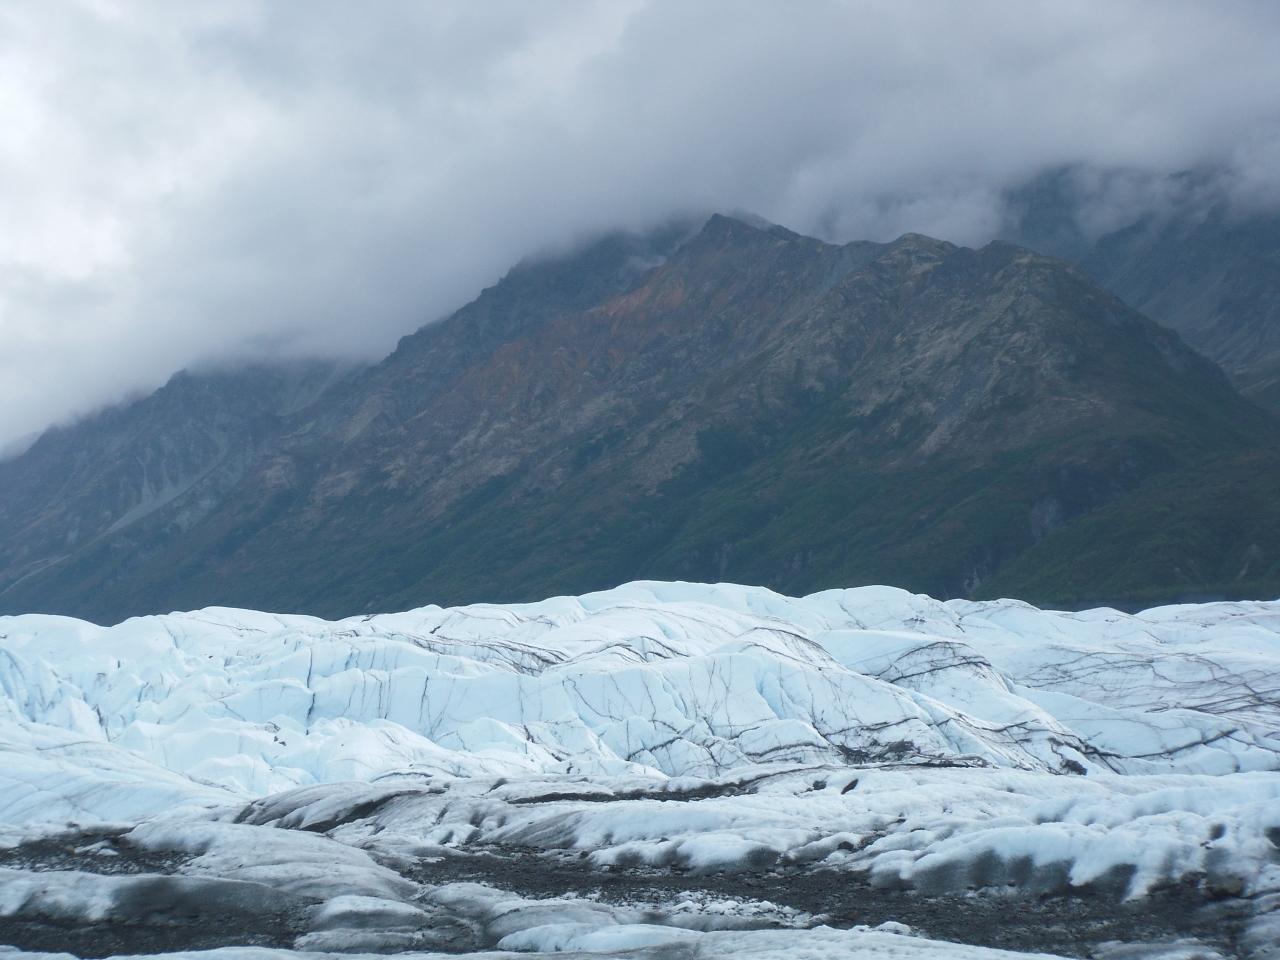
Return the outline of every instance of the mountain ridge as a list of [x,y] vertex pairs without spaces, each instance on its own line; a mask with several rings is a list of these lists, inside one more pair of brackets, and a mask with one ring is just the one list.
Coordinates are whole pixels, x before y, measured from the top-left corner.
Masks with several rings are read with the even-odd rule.
[[1161,324],[1177,331],[1191,346],[1222,366],[1243,394],[1274,412],[1280,412],[1280,273],[1280,217],[1264,209],[1245,212],[1238,208],[1205,171],[1188,171],[1170,178],[1164,187],[1169,195],[1159,208],[1135,213],[1099,233],[1081,226],[1080,213],[1090,202],[1088,187],[1076,181],[1072,167],[1044,174],[1009,196],[1010,219],[1002,233],[1012,241],[1076,263],[1094,280]]
[[[1001,242],[973,250],[910,233],[889,244],[833,244],[715,214],[696,233],[674,228],[645,237],[615,235],[566,257],[522,264],[451,317],[409,335],[386,360],[335,384],[263,443],[209,511],[184,528],[168,506],[27,580],[16,580],[11,562],[0,577],[0,607],[36,609],[54,595],[68,612],[111,614],[211,602],[336,614],[378,606],[579,592],[638,577],[750,580],[793,591],[879,579],[942,595],[974,594],[1005,583],[1041,601],[1087,599],[1056,588],[1024,558],[1047,555],[1046,568],[1072,567],[1053,547],[1066,528],[1104,507],[1138,497],[1121,519],[1144,515],[1140,492],[1149,484],[1217,463],[1237,501],[1258,503],[1259,465],[1273,462],[1280,427],[1237,394],[1219,369],[1065,263]],[[1131,542],[1091,553],[1093,570],[1064,578],[1078,594],[1213,591],[1234,582],[1221,570],[1246,569],[1245,585],[1280,583],[1280,560],[1265,543],[1212,544],[1197,573],[1181,560],[1187,541],[1204,550],[1200,528],[1154,552],[1162,567],[1106,580],[1132,563],[1122,554],[1170,535],[1149,517]],[[1166,481],[1162,495],[1211,527],[1223,508]],[[1265,509],[1258,537],[1277,521]]]

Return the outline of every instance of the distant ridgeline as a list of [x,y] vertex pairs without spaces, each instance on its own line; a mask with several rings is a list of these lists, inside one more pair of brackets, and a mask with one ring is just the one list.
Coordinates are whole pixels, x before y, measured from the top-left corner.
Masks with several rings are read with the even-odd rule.
[[[382,363],[358,371],[319,364],[178,376],[151,397],[47,434],[23,455],[0,464],[0,610],[60,612],[108,622],[133,614],[216,604],[338,615],[423,605],[575,594],[640,577],[763,584],[791,593],[881,581],[940,596],[1016,596],[1045,606],[1106,602],[1133,606],[1190,596],[1277,597],[1280,584],[1280,423],[1253,400],[1268,402],[1268,375],[1246,360],[1279,332],[1262,294],[1229,313],[1272,275],[1244,254],[1219,267],[1208,320],[1185,298],[1173,310],[1135,263],[1176,271],[1178,233],[1143,233],[1164,258],[1140,256],[1138,234],[1106,240],[1131,266],[1108,280],[1097,248],[1080,254],[1085,270],[1004,242],[973,250],[919,236],[841,246],[717,215],[699,229],[610,236],[564,258],[522,264],[451,317],[406,337]],[[1098,285],[1102,279],[1205,344],[1234,322],[1225,363],[1233,376]]]

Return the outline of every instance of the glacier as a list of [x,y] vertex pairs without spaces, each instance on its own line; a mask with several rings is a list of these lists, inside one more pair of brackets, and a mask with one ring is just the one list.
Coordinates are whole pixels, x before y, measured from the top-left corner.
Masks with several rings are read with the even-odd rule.
[[283,957],[404,953],[631,956],[1024,957],[1280,957],[1280,602],[1224,602],[1121,611],[1047,612],[1017,601],[941,601],[888,587],[831,590],[796,599],[745,585],[636,582],[603,592],[523,604],[429,608],[335,620],[222,608],[137,618],[109,627],[44,614],[0,618],[0,945],[0,955]]

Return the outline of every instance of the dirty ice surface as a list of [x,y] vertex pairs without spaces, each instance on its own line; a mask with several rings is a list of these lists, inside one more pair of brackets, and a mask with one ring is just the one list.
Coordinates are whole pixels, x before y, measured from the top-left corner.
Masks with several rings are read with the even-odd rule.
[[990,958],[1015,955],[1189,958],[1280,956],[1280,601],[1180,605],[1140,613],[1042,611],[1018,602],[940,601],[883,586],[831,591],[796,599],[754,587],[649,582],[531,604],[434,608],[336,621],[221,608],[130,620],[111,628],[43,614],[0,618],[0,945],[0,955],[198,955],[211,958],[490,952],[645,957]]

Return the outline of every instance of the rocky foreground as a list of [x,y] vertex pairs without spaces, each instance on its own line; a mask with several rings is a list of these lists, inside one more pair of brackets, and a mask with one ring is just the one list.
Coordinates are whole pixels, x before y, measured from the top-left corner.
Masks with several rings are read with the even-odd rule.
[[222,608],[131,620],[111,628],[50,616],[0,617],[0,942],[22,953],[63,952],[82,957],[219,950],[215,957],[557,951],[642,957],[830,957],[983,958],[1033,953],[1098,958],[1280,957],[1280,602],[1163,607],[1139,614],[1046,612],[1015,602],[943,602],[881,586],[794,598],[751,587],[636,582],[607,592],[525,605],[434,608],[335,622]]

